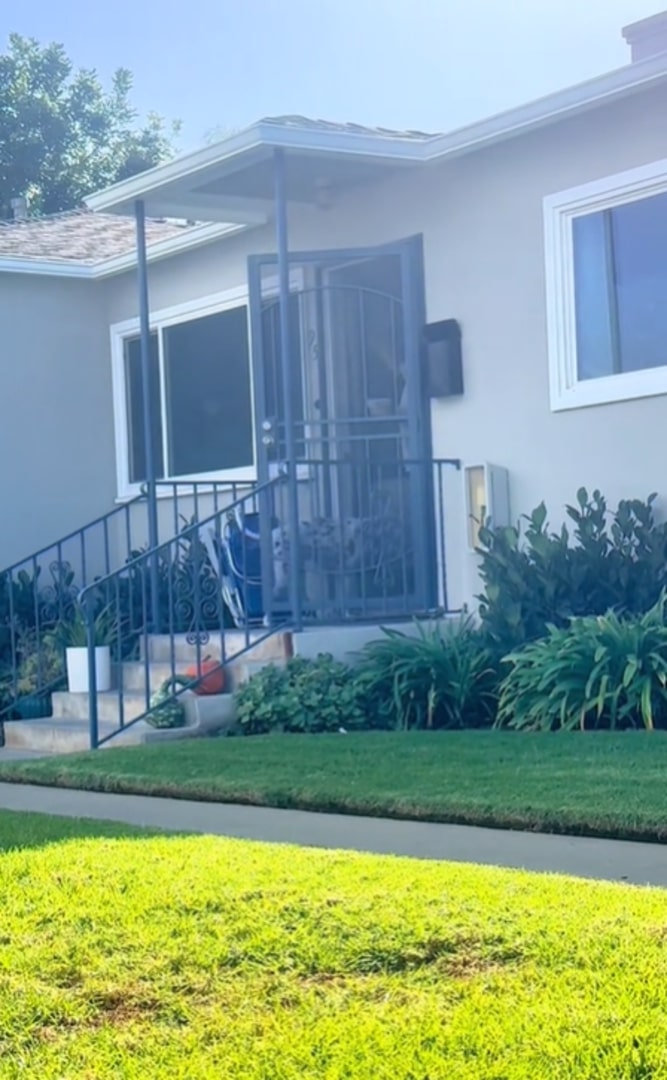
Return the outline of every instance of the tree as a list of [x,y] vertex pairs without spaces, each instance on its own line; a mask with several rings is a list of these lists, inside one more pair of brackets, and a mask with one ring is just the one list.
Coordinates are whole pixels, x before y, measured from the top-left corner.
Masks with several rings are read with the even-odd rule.
[[77,207],[89,193],[152,167],[172,155],[179,125],[151,112],[142,126],[138,122],[138,113],[129,101],[134,78],[128,70],[120,67],[113,76],[110,90],[106,92],[94,70],[76,70],[60,44],[41,45],[34,39],[11,34],[7,53],[0,54],[0,218],[11,216],[11,198],[26,196],[31,212],[50,213]]

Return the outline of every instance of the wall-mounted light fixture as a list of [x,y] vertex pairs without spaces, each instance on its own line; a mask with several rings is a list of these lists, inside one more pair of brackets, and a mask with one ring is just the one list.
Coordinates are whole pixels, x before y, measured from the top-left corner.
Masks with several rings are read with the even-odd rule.
[[489,520],[494,527],[504,527],[510,525],[509,476],[507,468],[486,464],[464,466],[465,498],[468,548],[473,551],[478,547],[480,527]]

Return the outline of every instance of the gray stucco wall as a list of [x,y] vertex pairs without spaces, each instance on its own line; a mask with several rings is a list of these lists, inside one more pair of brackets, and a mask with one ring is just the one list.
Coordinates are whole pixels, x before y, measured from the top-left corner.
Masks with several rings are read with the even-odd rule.
[[[473,464],[486,460],[509,469],[512,510],[515,516],[546,498],[555,525],[579,484],[600,488],[613,500],[657,490],[667,497],[661,441],[667,410],[664,396],[552,414],[549,407],[542,200],[548,194],[667,156],[667,91],[661,89],[592,111],[577,118],[417,173],[400,173],[377,188],[352,190],[328,210],[290,211],[291,248],[341,247],[380,243],[418,233],[424,236],[427,319],[458,318],[463,328],[465,393],[461,399],[433,403],[432,413],[434,453]],[[21,518],[12,522],[0,541],[11,554],[111,506],[115,493],[115,478],[108,325],[137,315],[135,275],[127,273],[97,285],[0,277],[0,315],[11,345],[2,349],[3,379],[17,405],[1,431],[4,506],[20,508]],[[244,284],[247,254],[274,250],[273,232],[267,227],[152,265],[149,274],[151,306],[158,309]],[[467,554],[461,478],[453,474],[447,490],[448,573],[452,603],[470,600],[477,588],[474,556]],[[28,496],[30,482],[38,484],[39,500]]]
[[102,288],[93,282],[4,273],[0,277],[0,489],[3,507],[0,528],[0,568],[5,566],[111,508],[115,492],[113,425],[108,339]]
[[[291,248],[337,247],[381,243],[420,232],[424,237],[427,316],[430,321],[454,316],[463,328],[465,393],[462,398],[435,402],[431,411],[435,455],[460,458],[469,465],[487,460],[509,469],[512,512],[517,516],[546,498],[554,526],[562,519],[562,508],[581,484],[602,489],[612,501],[657,490],[667,497],[667,485],[659,436],[667,417],[667,403],[664,396],[552,414],[549,407],[542,199],[545,195],[667,156],[667,91],[661,89],[593,110],[576,118],[417,173],[402,173],[376,189],[357,188],[328,210],[290,212]],[[247,254],[275,249],[271,230],[256,230],[151,268],[151,304],[157,308],[243,283]],[[452,474],[447,489],[448,574],[452,603],[471,599],[478,588],[475,558],[467,552],[462,479]],[[137,314],[131,282],[128,277],[108,283],[108,311],[111,322]]]

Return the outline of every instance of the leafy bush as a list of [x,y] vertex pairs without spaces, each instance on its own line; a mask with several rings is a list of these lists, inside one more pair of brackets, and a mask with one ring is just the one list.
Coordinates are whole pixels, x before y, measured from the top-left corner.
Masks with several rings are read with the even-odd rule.
[[665,624],[665,596],[664,592],[657,604],[642,617],[622,617],[615,613],[573,619],[567,628],[549,627],[547,637],[524,647],[505,658],[513,667],[502,683],[496,726],[533,730],[643,727],[649,729],[667,726],[667,628]]
[[31,695],[44,689],[52,689],[65,679],[65,666],[63,653],[50,638],[39,639],[34,631],[22,633],[19,641],[18,652],[20,659],[17,672],[16,691],[16,699]]
[[456,728],[486,726],[493,722],[497,697],[498,673],[480,635],[469,619],[457,624],[439,624],[427,627],[417,624],[417,636],[384,629],[384,639],[369,643],[363,650],[357,676],[374,705],[379,725],[397,729],[430,728]]
[[330,732],[357,729],[367,726],[362,686],[351,668],[334,660],[330,655],[323,654],[313,661],[298,657],[290,659],[284,668],[269,665],[240,687],[236,696],[238,722],[245,734],[261,734],[273,731],[292,732]]
[[565,524],[557,534],[549,531],[546,506],[542,504],[522,520],[528,523],[523,536],[519,527],[480,529],[481,574],[485,590],[479,598],[481,623],[490,641],[501,653],[544,635],[548,624],[564,628],[573,615],[600,615],[612,608],[623,613],[640,614],[654,606],[667,582],[667,524],[656,523],[653,510],[655,494],[645,500],[622,500],[612,514],[599,490],[590,497],[584,487],[578,491],[576,505],[565,508],[574,525],[572,537]]

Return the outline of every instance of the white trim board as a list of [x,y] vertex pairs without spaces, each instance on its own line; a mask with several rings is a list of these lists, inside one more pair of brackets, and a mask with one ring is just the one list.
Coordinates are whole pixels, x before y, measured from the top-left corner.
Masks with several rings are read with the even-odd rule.
[[552,412],[667,394],[667,366],[578,380],[576,329],[573,235],[573,221],[576,217],[615,207],[667,191],[667,158],[548,196],[543,201],[545,248],[545,270],[550,399]]
[[[124,501],[140,493],[142,483],[130,483],[129,475],[128,435],[124,355],[124,342],[127,337],[136,336],[140,331],[139,316],[110,325],[110,348],[112,371],[112,389],[117,487],[117,500]],[[197,318],[242,306],[249,306],[248,284],[245,284],[150,312],[150,330],[167,327],[187,320],[190,315]],[[169,482],[187,484],[209,480],[251,484],[257,481],[255,398],[253,382],[253,366],[251,360],[252,341],[249,314],[248,310],[248,356],[251,399],[251,417],[253,444],[253,461],[250,465],[237,468],[188,476],[164,477]],[[290,289],[302,291],[304,287],[304,276],[302,268],[296,268],[290,272]],[[277,295],[279,286],[278,278],[271,276],[263,281],[265,295]],[[167,433],[163,429],[165,466],[167,462],[166,445]],[[160,405],[164,416],[163,400]],[[164,382],[161,378],[161,394]]]
[[[110,342],[112,373],[112,390],[116,459],[117,495],[120,500],[131,498],[140,492],[142,484],[130,482],[129,441],[125,371],[124,341],[129,337],[136,336],[140,331],[140,319],[137,317],[110,325]],[[197,318],[248,305],[248,286],[240,286],[235,288],[151,312],[150,317],[151,330],[161,329],[187,320],[189,316]],[[254,416],[250,416],[253,429],[253,462],[238,468],[192,475],[159,478],[185,484],[207,479],[216,481],[255,482],[257,474],[254,456]],[[163,429],[163,454],[167,451],[167,432]],[[252,401],[252,365],[248,365]],[[164,401],[161,399],[161,414],[164,419]],[[162,351],[160,345],[160,369],[163,363]],[[160,384],[162,396],[164,380],[161,376]],[[165,468],[169,459],[165,455]]]

